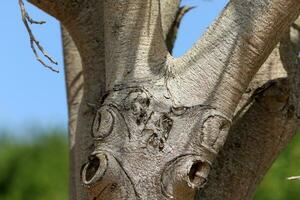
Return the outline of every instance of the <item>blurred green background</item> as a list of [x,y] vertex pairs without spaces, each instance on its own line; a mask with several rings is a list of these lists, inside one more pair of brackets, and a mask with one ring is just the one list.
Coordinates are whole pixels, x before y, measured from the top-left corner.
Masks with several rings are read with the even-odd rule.
[[[68,197],[68,160],[67,135],[63,129],[53,129],[49,131],[35,129],[30,131],[26,140],[22,140],[15,137],[7,131],[0,131],[0,200],[66,200]],[[277,160],[260,185],[255,196],[254,200],[300,200],[300,181],[288,181],[285,177],[300,175],[300,134],[297,134],[286,150],[281,155]]]
[[66,133],[58,129],[54,129],[50,131],[45,131],[31,130],[30,137],[26,137],[26,140],[22,140],[12,136],[6,131],[2,131],[0,138],[0,200],[64,200],[68,199],[68,147]]
[[286,179],[287,177],[294,176],[300,176],[300,133],[299,130],[297,134],[288,146],[280,155],[266,175],[257,190],[254,199],[257,200],[300,200],[300,180],[296,181],[297,180],[291,181]]

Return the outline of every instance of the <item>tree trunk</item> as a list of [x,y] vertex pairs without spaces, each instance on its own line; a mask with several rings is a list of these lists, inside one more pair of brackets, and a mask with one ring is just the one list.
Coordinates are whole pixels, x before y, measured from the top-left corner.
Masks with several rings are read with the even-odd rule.
[[82,66],[80,56],[77,48],[74,42],[69,34],[66,29],[62,25],[61,29],[62,33],[63,47],[64,58],[65,74],[66,86],[67,90],[68,114],[69,121],[68,125],[69,129],[69,140],[70,164],[69,171],[70,175],[69,184],[69,199],[76,199],[76,183],[81,180],[78,178],[80,171],[80,166],[76,162],[76,157],[81,149],[77,149],[77,144],[76,146],[78,140],[76,136],[77,121],[79,108],[82,99],[83,91],[83,79]]
[[[176,21],[180,20],[179,1],[171,0],[160,1],[156,0],[124,0],[116,1],[100,0],[78,1],[66,0],[48,1],[30,0],[30,2],[59,19],[68,32],[63,33],[69,108],[72,175],[71,182],[71,199],[112,199],[116,200],[135,199],[186,199],[251,199],[257,184],[278,154],[291,138],[298,126],[299,106],[299,78],[298,58],[299,46],[296,30],[290,35],[287,30],[300,13],[300,2],[296,0],[231,0],[220,16],[190,51],[180,58],[176,59],[169,54],[176,32]],[[257,74],[257,72],[285,33],[281,44]],[[81,178],[79,173],[82,165]],[[77,60],[80,54],[81,61]]]

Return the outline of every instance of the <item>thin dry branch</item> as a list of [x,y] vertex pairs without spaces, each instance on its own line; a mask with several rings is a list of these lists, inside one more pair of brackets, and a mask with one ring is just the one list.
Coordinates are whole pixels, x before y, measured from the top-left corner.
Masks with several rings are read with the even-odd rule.
[[167,35],[166,40],[167,47],[170,53],[172,53],[172,52],[176,38],[177,38],[177,34],[181,23],[183,18],[184,17],[186,13],[195,8],[194,6],[190,7],[191,6],[182,6],[184,7],[180,7],[177,12],[176,15],[175,19],[172,24]]
[[53,64],[57,65],[58,63],[50,56],[48,54],[40,44],[38,40],[36,40],[36,39],[32,32],[28,23],[28,22],[31,24],[38,24],[40,25],[46,23],[45,21],[37,21],[32,19],[28,14],[25,8],[23,0],[19,0],[19,5],[21,10],[22,20],[26,28],[30,38],[30,44],[34,54],[37,60],[45,67],[49,69],[54,72],[58,73],[59,71],[55,69],[49,65],[44,62],[37,53],[36,46],[44,56]]
[[164,38],[166,38],[171,28],[174,21],[175,21],[176,15],[178,11],[181,1],[182,0],[162,0],[164,1],[160,1],[161,16],[163,32]]
[[287,180],[300,180],[300,176],[291,176],[293,177],[288,177]]

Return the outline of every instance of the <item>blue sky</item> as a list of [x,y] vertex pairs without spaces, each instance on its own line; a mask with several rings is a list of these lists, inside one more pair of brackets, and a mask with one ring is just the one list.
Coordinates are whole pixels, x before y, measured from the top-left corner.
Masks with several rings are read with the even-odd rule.
[[[28,12],[33,19],[47,21],[47,24],[41,26],[37,25],[31,26],[35,35],[44,47],[59,63],[57,67],[60,71],[59,75],[50,71],[37,62],[30,47],[28,35],[22,22],[17,0],[1,0],[0,25],[1,29],[0,36],[0,59],[1,63],[0,72],[0,129],[9,129],[18,134],[23,134],[25,130],[32,126],[47,127],[59,126],[66,129],[67,125],[67,110],[63,67],[62,50],[59,23],[53,18],[36,8],[25,2]],[[209,25],[218,15],[224,7],[228,0],[183,0],[183,5],[198,6],[188,13],[183,20],[175,47],[174,52],[175,57],[181,55],[188,50],[201,35]]]

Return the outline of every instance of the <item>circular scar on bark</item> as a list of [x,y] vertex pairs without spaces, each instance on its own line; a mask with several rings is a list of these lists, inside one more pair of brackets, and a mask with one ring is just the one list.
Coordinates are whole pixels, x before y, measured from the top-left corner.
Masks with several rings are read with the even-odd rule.
[[95,183],[101,179],[104,175],[107,168],[108,163],[107,162],[107,157],[103,154],[97,154],[95,155],[91,155],[88,162],[83,166],[82,173],[82,180],[83,184],[88,185],[94,184]]
[[92,128],[92,131],[94,139],[99,140],[103,139],[108,136],[112,132],[114,121],[115,120],[111,110],[107,108],[101,108],[101,109],[97,111],[96,116],[95,116]]
[[162,176],[161,181],[161,185],[163,194],[168,198],[173,199],[180,199],[191,200],[193,199],[197,189],[204,187],[205,183],[207,182],[207,178],[211,168],[211,165],[207,162],[202,160],[200,156],[192,155],[184,155],[186,156],[179,157],[169,163],[165,169]]
[[203,187],[207,181],[207,177],[209,173],[210,169],[210,165],[206,162],[199,161],[195,161],[192,165],[190,169],[188,174],[189,180],[189,185],[190,183],[193,188],[198,188]]

